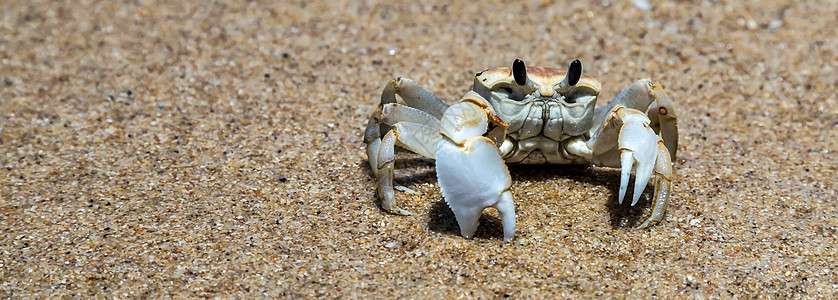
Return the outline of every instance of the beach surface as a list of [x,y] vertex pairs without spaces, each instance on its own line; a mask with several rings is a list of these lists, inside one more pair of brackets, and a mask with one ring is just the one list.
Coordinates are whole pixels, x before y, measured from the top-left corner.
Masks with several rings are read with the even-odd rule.
[[[553,2],[447,1],[407,4],[370,1],[134,1],[130,2],[62,1],[0,1],[0,298],[99,297],[466,298],[749,298],[830,297],[838,292],[838,89],[837,3],[833,1],[647,1]],[[497,211],[486,209],[474,240],[464,239],[437,186],[434,161],[406,151],[397,151],[395,180],[419,194],[396,191],[398,205],[414,214],[402,217],[381,210],[361,138],[385,84],[395,76],[410,77],[452,105],[471,88],[474,74],[488,68],[510,65],[518,57],[531,66],[564,68],[574,59],[603,84],[598,105],[604,105],[623,88],[644,77],[660,81],[675,103],[680,137],[673,178],[673,197],[664,221],[648,229],[634,229],[650,212],[651,185],[636,206],[617,203],[619,169],[568,167],[509,167],[518,222],[514,241],[505,244]]]

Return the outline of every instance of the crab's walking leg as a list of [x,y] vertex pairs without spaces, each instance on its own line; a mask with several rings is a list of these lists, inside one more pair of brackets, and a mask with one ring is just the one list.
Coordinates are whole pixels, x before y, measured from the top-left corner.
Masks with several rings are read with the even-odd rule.
[[[389,81],[381,94],[381,102],[377,110],[369,120],[364,136],[364,142],[367,146],[367,157],[378,184],[378,195],[381,200],[381,207],[388,212],[403,215],[410,215],[408,211],[402,209],[397,206],[393,189],[393,175],[394,147],[398,145],[429,158],[433,158],[436,145],[439,140],[439,119],[448,107],[442,100],[412,80],[404,78],[395,78]],[[396,95],[401,96],[407,106],[396,103]],[[386,133],[383,140],[381,136],[382,131]],[[408,188],[401,189],[411,192]]]
[[[405,215],[411,214],[395,204],[392,168],[394,159],[394,146],[399,145],[432,159],[439,139],[439,121],[448,106],[433,94],[410,79],[402,78],[393,78],[385,87],[382,93],[379,108],[370,119],[367,125],[364,138],[369,162],[378,183],[378,192],[383,208],[389,212]],[[408,106],[396,103],[398,94]],[[382,141],[381,132],[386,133]],[[411,191],[403,187],[402,190]]]
[[[437,145],[441,137],[439,133],[439,120],[424,112],[410,107],[395,103],[390,103],[381,106],[371,118],[366,128],[364,140],[367,145],[366,149],[370,166],[377,180],[378,192],[382,208],[389,212],[402,215],[410,215],[409,212],[398,207],[395,201],[393,182],[394,149],[397,145],[429,158],[434,158]],[[382,124],[391,127],[382,140],[380,129]]]
[[[494,141],[484,136],[487,131],[489,122],[495,122],[496,118],[487,106],[481,104],[486,103],[476,92],[468,92],[461,102],[450,107],[445,113],[441,121],[440,131],[443,137],[438,146],[436,153],[436,168],[439,185],[446,202],[454,213],[463,236],[467,238],[473,237],[483,210],[488,207],[495,207],[499,212],[503,222],[504,241],[510,241],[514,238],[515,211],[510,190],[511,179],[507,168]],[[500,126],[507,126],[502,121]]]
[[442,117],[448,106],[432,93],[412,80],[406,78],[398,77],[389,81],[382,92],[381,99],[381,105],[396,102],[396,95],[400,96],[408,106],[421,110],[433,116],[438,119]]
[[643,79],[637,81],[630,86],[624,89],[607,105],[595,110],[594,124],[603,124],[610,113],[615,107],[619,105],[645,112],[650,120],[652,129],[661,136],[664,144],[667,148],[670,154],[670,159],[674,160],[676,156],[678,140],[677,118],[671,98],[667,94],[659,82],[649,79]]
[[644,228],[653,225],[661,221],[669,202],[671,191],[671,168],[670,152],[665,145],[663,140],[657,136],[651,127],[649,118],[643,113],[637,110],[618,105],[610,111],[601,127],[596,131],[588,142],[588,146],[592,151],[592,162],[596,165],[621,168],[621,179],[618,199],[621,204],[626,193],[631,172],[635,172],[635,180],[634,193],[631,205],[636,204],[652,175],[654,175],[655,193],[653,212],[650,217],[638,227]]

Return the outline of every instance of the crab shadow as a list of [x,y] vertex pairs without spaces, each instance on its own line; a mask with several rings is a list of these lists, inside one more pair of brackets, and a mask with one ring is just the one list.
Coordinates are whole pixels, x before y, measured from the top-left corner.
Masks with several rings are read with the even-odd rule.
[[[652,203],[654,186],[647,186],[644,190],[637,205],[631,206],[631,195],[634,195],[634,175],[632,175],[626,194],[626,198],[621,205],[618,200],[620,177],[620,169],[584,166],[528,165],[509,165],[509,169],[512,180],[512,186],[513,192],[521,182],[536,182],[548,179],[558,179],[575,181],[584,185],[597,185],[605,187],[609,190],[610,196],[605,205],[609,215],[609,223],[613,230],[624,230],[634,228],[643,222],[650,212]],[[436,182],[435,164],[434,160],[418,156],[403,158],[397,158],[394,165],[394,169],[397,173],[394,179],[397,183],[406,186],[423,183]],[[427,225],[430,230],[441,233],[460,236],[459,227],[453,212],[442,198],[437,198],[434,202],[428,214],[429,219]],[[483,239],[503,239],[502,221],[496,216],[496,211],[489,213],[487,209],[481,216],[475,237]],[[368,176],[374,178],[368,163],[365,159],[362,163]],[[554,201],[563,201],[560,196]],[[516,204],[516,210],[521,209]],[[381,205],[377,199],[376,204]],[[397,202],[399,196],[397,191]]]
[[[432,182],[436,182],[435,164],[435,160],[427,158],[401,148],[396,148],[396,158],[394,162],[394,180],[396,184],[407,186],[415,184]],[[373,173],[368,160],[364,159],[359,163],[363,168],[366,176],[375,182],[375,176]]]
[[[573,181],[585,185],[595,185],[607,188],[609,197],[604,204],[609,216],[609,223],[612,228],[617,230],[630,229],[636,227],[642,223],[651,211],[652,201],[654,194],[654,187],[649,185],[644,189],[637,203],[633,207],[631,204],[634,193],[634,185],[635,175],[631,176],[623,203],[619,202],[620,169],[599,167],[581,166],[517,166],[508,166],[513,179],[513,188],[516,181],[521,182],[531,181],[536,182],[547,178]],[[551,201],[566,201],[559,196]]]

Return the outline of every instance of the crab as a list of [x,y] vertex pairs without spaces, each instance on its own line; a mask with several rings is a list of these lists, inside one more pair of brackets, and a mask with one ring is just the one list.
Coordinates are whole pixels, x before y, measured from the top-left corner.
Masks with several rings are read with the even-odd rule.
[[[677,151],[678,135],[675,111],[671,100],[659,82],[649,79],[641,79],[624,89],[606,105],[596,109],[596,102],[601,86],[597,79],[582,74],[582,65],[578,59],[571,62],[566,70],[541,67],[527,67],[522,60],[516,59],[511,66],[488,69],[476,74],[472,90],[466,93],[459,102],[450,106],[414,81],[406,78],[395,78],[387,83],[382,93],[380,104],[369,120],[364,136],[369,164],[377,182],[378,197],[384,210],[399,215],[411,215],[396,204],[393,175],[396,145],[434,160],[439,187],[446,202],[453,212],[463,237],[471,239],[476,231],[481,214],[485,208],[494,207],[500,215],[505,243],[513,239],[515,230],[515,208],[511,191],[511,178],[506,164],[588,165],[601,167],[620,168],[619,203],[623,202],[632,172],[634,176],[634,193],[631,205],[635,206],[651,178],[654,189],[651,213],[637,228],[646,228],[663,221],[672,191],[672,170]],[[411,191],[407,188],[396,185],[396,189]],[[399,95],[404,104],[396,101]]]

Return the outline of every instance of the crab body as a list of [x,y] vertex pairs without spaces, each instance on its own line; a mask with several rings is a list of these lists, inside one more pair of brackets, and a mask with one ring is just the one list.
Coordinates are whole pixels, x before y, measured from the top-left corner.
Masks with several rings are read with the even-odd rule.
[[511,68],[499,68],[487,70],[475,76],[474,90],[484,98],[501,120],[508,124],[507,135],[500,147],[504,159],[509,163],[538,164],[583,164],[589,162],[583,158],[564,151],[570,143],[579,143],[590,137],[589,132],[593,127],[593,114],[600,85],[594,78],[579,76],[578,82],[571,87],[565,80],[566,72],[550,68],[526,68],[527,79],[522,86],[516,83]]
[[[514,234],[515,216],[510,189],[511,181],[505,163],[528,164],[585,164],[622,168],[619,201],[623,201],[631,172],[636,173],[633,206],[651,178],[655,188],[653,212],[639,227],[647,227],[662,221],[671,192],[671,161],[675,159],[678,137],[676,119],[671,101],[658,82],[646,79],[638,81],[624,90],[606,106],[595,108],[601,85],[595,78],[582,75],[582,65],[577,59],[571,62],[567,70],[525,66],[521,60],[516,60],[511,67],[489,69],[476,74],[473,87],[459,102],[449,107],[433,94],[409,79],[397,78],[390,81],[384,90],[379,108],[370,119],[365,134],[368,158],[378,182],[378,192],[385,210],[398,214],[410,214],[395,205],[392,174],[393,148],[397,145],[436,160],[437,175],[442,193],[455,215],[463,236],[470,238],[476,229],[479,217],[485,207],[494,207],[501,213],[504,230],[504,240],[511,240]],[[397,103],[396,95],[400,96],[405,104]]]

